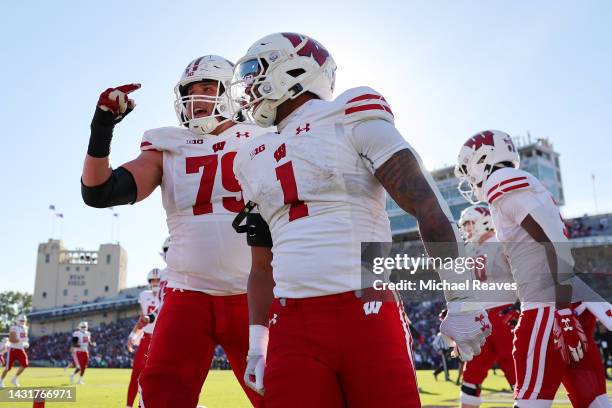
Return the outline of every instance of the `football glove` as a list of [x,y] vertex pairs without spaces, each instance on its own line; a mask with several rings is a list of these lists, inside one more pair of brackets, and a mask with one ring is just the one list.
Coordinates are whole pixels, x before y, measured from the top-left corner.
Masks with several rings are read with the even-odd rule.
[[448,312],[440,326],[440,331],[455,342],[454,356],[459,358],[463,361],[470,361],[476,355],[480,354],[481,348],[492,329],[486,311],[482,309],[467,311],[461,311],[457,310],[453,311],[449,308]]
[[133,110],[136,105],[134,100],[129,98],[130,93],[140,88],[142,86],[136,82],[131,84],[124,85],[114,88],[109,88],[102,92],[97,103],[97,108],[101,109],[101,110],[112,113],[113,117],[113,121],[115,124],[119,122]]
[[263,383],[269,334],[269,330],[267,327],[260,325],[249,325],[249,349],[247,357],[247,365],[244,376],[244,380],[246,385],[261,395],[264,395],[264,387]]
[[581,325],[574,314],[572,310],[568,308],[555,311],[555,315],[553,333],[554,335],[555,349],[559,350],[564,361],[568,365],[574,362],[580,361],[584,356],[587,350],[587,338]]
[[26,341],[22,343],[23,347],[26,349],[30,348],[29,347],[29,342]]

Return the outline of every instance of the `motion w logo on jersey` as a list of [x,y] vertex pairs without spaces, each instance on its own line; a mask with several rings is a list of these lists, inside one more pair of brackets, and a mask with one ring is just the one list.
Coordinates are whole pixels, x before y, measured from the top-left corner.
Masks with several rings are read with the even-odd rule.
[[371,301],[363,304],[363,306],[364,312],[366,316],[372,314],[378,314],[382,305],[382,301]]

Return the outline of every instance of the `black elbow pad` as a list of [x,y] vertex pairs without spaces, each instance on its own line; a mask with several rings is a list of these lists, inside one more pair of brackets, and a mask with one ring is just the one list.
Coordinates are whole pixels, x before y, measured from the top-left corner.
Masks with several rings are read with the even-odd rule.
[[81,191],[84,202],[89,206],[97,208],[105,208],[117,205],[132,204],[136,201],[137,193],[137,189],[133,174],[123,167],[119,167],[113,170],[111,176],[101,185],[91,187],[85,186],[81,179]]

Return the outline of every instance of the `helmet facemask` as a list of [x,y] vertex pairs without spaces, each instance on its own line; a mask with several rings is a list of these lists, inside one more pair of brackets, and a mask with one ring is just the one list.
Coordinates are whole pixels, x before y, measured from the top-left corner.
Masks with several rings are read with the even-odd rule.
[[[187,127],[195,133],[203,136],[211,134],[218,126],[232,120],[237,111],[230,98],[226,85],[219,80],[211,79],[199,79],[196,81],[185,83],[180,83],[174,88],[176,98],[174,104],[175,110],[180,124]],[[187,90],[190,85],[200,82],[205,82],[216,83],[217,95],[188,95]],[[203,103],[210,105],[210,114],[205,116],[196,117],[197,113]]]
[[486,200],[483,190],[483,184],[492,172],[493,166],[488,161],[488,157],[491,157],[487,153],[480,150],[480,151],[464,156],[462,162],[456,165],[454,172],[459,181],[458,189],[460,193],[466,200],[472,204],[477,204]]

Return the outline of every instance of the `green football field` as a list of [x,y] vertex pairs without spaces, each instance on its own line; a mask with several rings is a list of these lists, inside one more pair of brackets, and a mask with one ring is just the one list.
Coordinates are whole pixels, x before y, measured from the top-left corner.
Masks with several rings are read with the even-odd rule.
[[[88,369],[84,379],[87,384],[76,386],[76,402],[60,403],[47,403],[45,407],[56,408],[75,408],[79,407],[98,408],[125,407],[125,397],[130,374],[130,369]],[[209,374],[200,397],[200,404],[209,408],[225,408],[248,407],[249,405],[231,371],[223,371],[213,370]],[[439,376],[440,381],[436,382],[430,370],[418,371],[418,376],[421,393],[421,402],[424,407],[447,406],[458,406],[459,389],[454,383],[443,381],[443,374]],[[492,371],[483,386],[483,407],[512,407],[512,400],[509,387],[499,370],[495,376]],[[68,386],[68,374],[61,368],[28,368],[20,378],[21,387],[41,386]],[[563,392],[559,392],[554,407],[570,406]],[[0,402],[0,407],[31,407],[33,403],[14,403]],[[612,382],[608,382],[608,393],[612,396]],[[451,378],[456,379],[456,372],[451,372]],[[11,378],[9,373],[7,380]]]

